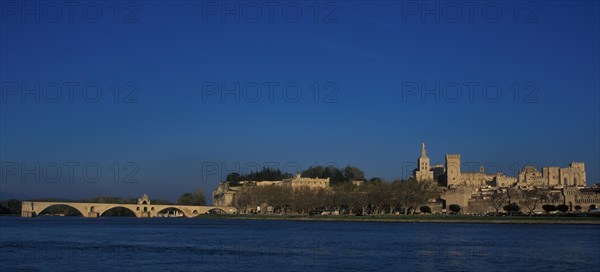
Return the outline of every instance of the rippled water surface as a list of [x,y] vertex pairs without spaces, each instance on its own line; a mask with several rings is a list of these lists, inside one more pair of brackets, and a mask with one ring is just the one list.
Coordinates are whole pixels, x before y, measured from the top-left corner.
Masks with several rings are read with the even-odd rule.
[[42,217],[32,218],[0,217],[1,271],[150,271],[154,270],[185,271],[412,271],[516,271],[600,271],[600,227],[588,225],[536,225],[409,223],[282,221],[165,218],[143,219],[126,217],[98,218],[93,219],[74,217]]

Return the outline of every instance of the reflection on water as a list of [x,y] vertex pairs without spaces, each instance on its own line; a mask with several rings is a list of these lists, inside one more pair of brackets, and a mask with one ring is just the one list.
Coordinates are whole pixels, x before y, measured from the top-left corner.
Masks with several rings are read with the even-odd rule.
[[571,270],[592,271],[600,268],[600,227],[585,225],[532,225],[346,222],[255,221],[251,220],[160,218],[149,219],[127,218],[94,218],[48,217],[28,218],[0,217],[0,271],[26,270],[30,271],[139,270],[197,271],[202,270],[234,271],[320,271],[343,270],[414,270],[437,271],[484,270],[493,271],[516,270],[560,271]]

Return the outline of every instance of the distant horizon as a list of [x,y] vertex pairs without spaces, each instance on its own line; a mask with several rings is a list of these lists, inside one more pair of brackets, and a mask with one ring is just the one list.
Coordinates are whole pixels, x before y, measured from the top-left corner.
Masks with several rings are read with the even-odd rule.
[[[117,197],[125,199],[135,199],[147,192],[140,192],[139,196],[135,196],[135,193],[127,195],[110,194],[98,195],[92,195],[84,197],[54,196],[40,195],[14,194],[10,192],[0,191],[0,200],[14,199],[23,200],[48,199],[54,199],[66,201],[73,201],[89,199],[90,198],[106,196],[111,197]],[[254,167],[261,166],[253,162],[249,163],[248,171],[243,173],[239,172],[239,174],[244,175],[261,170],[263,167],[275,170],[281,170],[283,174],[289,174],[293,175],[298,174],[309,167],[318,165],[325,166],[334,166],[340,168],[351,166],[357,167],[364,171],[359,165],[353,165],[317,164],[311,165],[303,169],[299,172],[286,172],[278,167],[270,167],[276,163],[271,162],[262,164],[264,165],[259,169]],[[212,204],[212,193],[216,188],[220,182],[226,181],[226,175],[237,171],[225,172],[222,178],[218,180],[214,187],[208,188],[200,186],[203,190],[208,204]],[[538,165],[526,164],[519,166],[519,172],[526,166],[534,166],[538,171],[543,167],[565,167],[574,162],[583,162],[579,161],[571,160],[563,165]],[[469,165],[473,168],[463,172],[478,172],[481,164],[473,161],[461,161],[461,167]],[[372,176],[365,172],[365,178],[367,181],[373,178],[381,178],[388,182],[398,179],[405,180],[411,176],[388,178],[377,175]],[[591,187],[596,184],[600,184],[600,180],[591,181],[588,177],[586,187]],[[172,199],[156,197],[150,197],[150,199],[156,199],[169,201],[173,203],[177,203],[177,198]],[[406,166],[417,166],[417,162],[418,155],[415,155],[414,162],[407,162]],[[489,168],[485,167],[485,172],[490,174],[501,173],[501,172],[489,171]],[[198,188],[194,188],[187,191],[182,191],[179,195],[196,190]],[[518,172],[514,175],[503,172],[506,176],[517,177]],[[443,155],[460,154],[463,159],[462,153],[447,153]],[[432,163],[431,166],[440,165],[444,165],[444,163]],[[427,153],[430,154],[430,147],[427,145]],[[493,162],[488,162],[487,165],[497,165]],[[586,162],[586,173],[588,170],[588,166]],[[411,171],[415,168],[410,168]],[[428,155],[429,158],[433,157]]]

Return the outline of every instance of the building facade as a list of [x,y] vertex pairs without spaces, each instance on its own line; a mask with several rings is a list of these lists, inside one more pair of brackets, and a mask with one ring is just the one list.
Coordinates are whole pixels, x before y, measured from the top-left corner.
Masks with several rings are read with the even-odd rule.
[[318,189],[320,188],[325,189],[330,187],[330,178],[314,178],[302,177],[299,173],[294,177],[289,179],[285,179],[281,181],[283,185],[287,186],[291,186],[292,188],[297,189],[303,187],[314,189]]
[[585,168],[585,163],[581,162],[571,162],[567,167],[563,168],[553,166],[551,167],[543,167],[541,172],[533,166],[525,166],[518,175],[518,186],[536,186],[540,187],[543,186],[547,187],[568,186],[585,187],[587,182]]
[[244,188],[250,186],[250,187],[283,186],[288,186],[295,190],[300,188],[321,189],[328,189],[330,186],[330,178],[313,178],[303,177],[299,174],[294,177],[276,181],[241,181],[234,185],[231,184],[225,181],[221,182],[212,193],[213,205],[218,206],[233,206],[237,194]]

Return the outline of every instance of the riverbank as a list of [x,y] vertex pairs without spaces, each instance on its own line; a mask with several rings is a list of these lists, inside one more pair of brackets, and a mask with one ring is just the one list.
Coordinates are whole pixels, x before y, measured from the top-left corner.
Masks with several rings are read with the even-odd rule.
[[596,224],[600,225],[600,217],[548,216],[537,216],[533,217],[525,216],[478,216],[456,215],[391,215],[379,216],[375,215],[365,216],[337,215],[304,216],[302,215],[259,215],[246,214],[242,215],[202,215],[197,218],[217,218],[247,220],[280,220],[303,221],[337,221],[360,222],[388,222],[411,223],[471,223],[494,224]]

